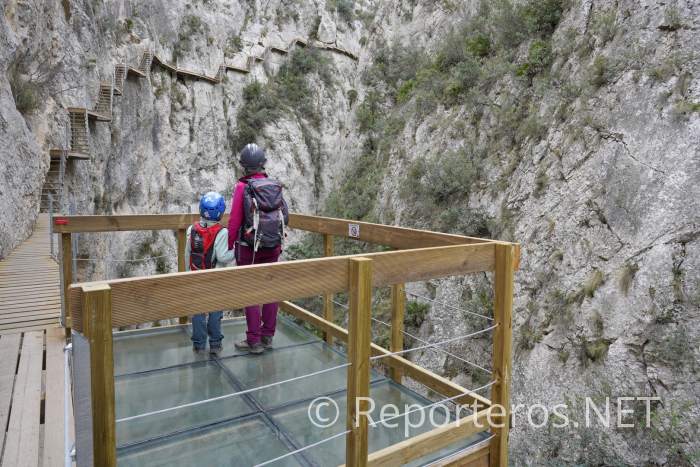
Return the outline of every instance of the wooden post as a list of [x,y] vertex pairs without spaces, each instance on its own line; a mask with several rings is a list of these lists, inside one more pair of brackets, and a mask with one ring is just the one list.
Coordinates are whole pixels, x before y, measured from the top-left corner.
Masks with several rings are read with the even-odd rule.
[[492,406],[503,406],[499,413],[503,415],[493,420],[494,424],[501,426],[491,428],[494,436],[491,441],[490,450],[490,467],[508,466],[508,439],[510,419],[510,401],[512,326],[513,283],[514,269],[514,246],[510,244],[496,244],[495,248],[494,299],[494,320],[498,327],[494,329],[493,340],[493,375],[496,382],[492,387],[491,394]]
[[[329,294],[325,294],[324,297],[323,316],[327,321],[334,322],[334,318],[333,295]],[[328,234],[324,234],[324,256],[329,257],[334,255],[334,237]],[[329,334],[324,332],[324,339],[329,345],[333,345],[333,337]]]
[[62,269],[63,291],[62,295],[63,301],[64,324],[66,337],[70,338],[72,324],[71,323],[69,300],[69,295],[68,290],[73,280],[72,261],[72,248],[71,233],[61,233],[61,263],[60,265]]
[[348,369],[347,408],[347,428],[349,432],[346,439],[346,465],[350,467],[366,467],[368,457],[368,421],[367,412],[369,405],[369,398],[371,330],[372,266],[372,260],[365,258],[355,258],[349,260],[349,281],[350,299],[348,335],[348,357],[350,365]]
[[[404,341],[403,337],[406,296],[405,295],[405,284],[394,284],[391,290],[392,309],[391,330],[391,352],[396,352],[404,350]],[[403,383],[402,382],[403,371],[397,367],[390,367],[389,374],[392,380],[399,384]]]
[[[183,272],[186,270],[185,265],[186,257],[185,259],[186,236],[186,229],[178,229],[177,232],[178,254],[178,272]],[[180,316],[179,319],[179,324],[183,325],[188,323],[188,316]]]
[[112,299],[110,286],[106,284],[83,285],[82,308],[83,332],[89,344],[90,350],[91,398],[92,411],[94,465],[106,467],[116,467],[116,435],[112,327]]

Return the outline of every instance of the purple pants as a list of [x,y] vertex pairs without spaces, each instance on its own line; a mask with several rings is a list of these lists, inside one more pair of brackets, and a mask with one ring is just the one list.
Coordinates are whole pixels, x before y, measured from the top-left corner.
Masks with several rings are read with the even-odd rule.
[[[249,344],[255,344],[260,342],[262,336],[272,337],[275,333],[278,308],[278,303],[270,303],[262,305],[262,313],[260,305],[246,307],[245,311],[247,326],[247,340]],[[254,264],[258,264],[273,263],[277,262],[281,253],[281,247],[265,249],[261,248],[255,253]],[[238,244],[236,248],[237,250],[237,265],[248,265],[253,264],[253,248]]]

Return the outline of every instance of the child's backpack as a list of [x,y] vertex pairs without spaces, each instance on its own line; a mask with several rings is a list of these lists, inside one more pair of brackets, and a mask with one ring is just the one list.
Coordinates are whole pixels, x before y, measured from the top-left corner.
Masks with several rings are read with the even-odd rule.
[[216,267],[216,258],[214,258],[214,244],[217,236],[223,227],[219,223],[204,227],[198,222],[192,225],[190,232],[190,271],[210,269]]
[[261,247],[266,248],[273,248],[282,244],[285,235],[284,230],[285,226],[288,222],[288,210],[283,195],[283,187],[278,181],[268,178],[258,178],[256,179],[248,179],[244,192],[244,220],[239,237],[242,243],[252,248],[256,251]]

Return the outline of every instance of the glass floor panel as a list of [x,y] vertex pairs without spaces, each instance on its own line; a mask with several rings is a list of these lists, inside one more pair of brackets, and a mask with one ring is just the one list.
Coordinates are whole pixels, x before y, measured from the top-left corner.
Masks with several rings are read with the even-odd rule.
[[[314,376],[241,395],[129,420],[117,421],[118,459],[120,466],[172,466],[211,465],[252,466],[345,431],[345,397],[347,366]],[[187,328],[178,326],[115,333],[115,383],[117,420],[192,403],[305,375],[344,364],[347,357],[288,319],[280,318],[274,349],[260,356],[234,354],[232,343],[244,334],[245,319],[226,320],[224,325],[225,347],[230,353],[220,358],[198,357],[192,352]],[[344,458],[346,437],[340,437],[274,463],[273,466],[337,466]],[[431,402],[373,371],[371,394],[378,406],[393,402],[402,413],[407,404],[427,405]],[[337,422],[330,428],[314,427],[308,416],[308,401],[320,396],[327,396],[338,402],[339,414]],[[370,430],[370,450],[374,451],[405,439],[404,418],[399,418],[395,428],[380,425]],[[483,438],[474,436],[410,465],[422,465],[463,448]],[[413,436],[433,428],[433,424],[427,423],[420,427],[409,427],[408,435]],[[435,411],[436,425],[445,419],[444,411]],[[409,419],[416,422],[422,414],[409,414]],[[378,408],[372,417],[380,418]]]
[[[118,332],[114,334],[114,370],[116,376],[137,372],[146,371],[208,359],[208,356],[198,356],[193,352],[189,326],[172,326],[173,327],[143,329]],[[320,339],[287,319],[279,317],[274,343],[275,347],[282,347],[321,340]],[[224,336],[222,357],[241,354],[232,344],[244,337],[246,327],[245,319],[240,318],[222,320],[222,332]]]
[[[252,466],[260,462],[260,458],[274,458],[289,452],[289,449],[277,434],[275,429],[266,422],[262,416],[254,416],[219,425],[185,435],[178,435],[163,441],[149,443],[137,448],[121,449],[118,454],[118,467],[190,467],[194,466],[205,467],[223,466],[238,467]],[[277,467],[290,467],[302,465],[292,455],[274,464]]]
[[[309,419],[309,403],[305,402],[282,409],[273,411],[273,419],[288,432],[302,446],[306,446],[340,433],[346,430],[346,420],[347,400],[344,392],[331,396],[339,409],[339,418],[332,426],[325,428],[314,426]],[[425,432],[449,422],[444,410],[435,410],[431,419],[429,409],[425,411],[416,411],[407,415],[370,428],[368,437],[369,445],[369,452],[374,452]],[[370,395],[376,405],[375,410],[370,414],[373,421],[393,416],[397,413],[387,413],[382,417],[379,412],[388,404],[394,404],[400,414],[432,403],[404,387],[389,381],[385,381],[372,384]],[[308,458],[319,465],[332,465],[328,460],[343,459],[345,454],[345,437],[341,436],[306,451]],[[461,441],[406,465],[420,466],[458,451],[483,439],[484,435],[478,435],[472,438]],[[320,414],[325,418],[333,419],[334,408]],[[421,422],[421,412],[425,412],[425,421]]]
[[[239,383],[242,389],[249,389],[301,376],[345,364],[347,360],[345,356],[334,350],[323,342],[274,350],[258,356],[249,355],[233,358],[222,359],[221,363],[228,369]],[[320,395],[346,389],[348,367],[343,367],[325,373],[257,391],[250,394],[266,408],[270,408],[306,399],[312,399]],[[379,378],[379,374],[373,373],[373,379]]]
[[[236,392],[235,388],[218,364],[214,362],[202,362],[194,364],[115,378],[116,420],[195,402],[201,401]],[[117,442],[119,446],[150,439],[191,428],[201,426],[251,413],[256,410],[240,396],[235,396],[227,399],[213,401],[132,420],[125,420],[117,423]]]

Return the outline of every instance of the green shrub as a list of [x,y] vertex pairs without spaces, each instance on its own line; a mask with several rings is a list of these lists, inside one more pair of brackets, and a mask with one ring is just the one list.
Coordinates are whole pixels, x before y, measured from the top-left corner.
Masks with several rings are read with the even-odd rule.
[[696,113],[700,113],[700,103],[696,102],[692,102],[687,100],[677,100],[672,110],[672,115],[675,120],[687,120],[691,114]]
[[588,77],[588,82],[594,89],[598,89],[609,82],[611,78],[612,72],[608,58],[602,55],[598,55],[593,61],[592,65],[591,65]]
[[241,51],[243,46],[241,36],[232,36],[227,39],[224,50],[225,57],[229,58],[234,56]]
[[411,79],[404,82],[399,88],[397,92],[396,100],[399,104],[407,102],[411,96],[416,83],[414,79]]
[[561,20],[563,9],[563,0],[530,0],[527,4],[522,7],[521,14],[528,31],[532,34],[544,36],[548,36],[552,34]]
[[25,67],[26,63],[24,59],[21,58],[9,67],[8,72],[8,80],[10,85],[10,89],[14,99],[17,111],[26,116],[34,112],[39,106],[41,99],[41,88],[40,83],[33,80],[30,76]]
[[535,180],[535,188],[533,192],[535,197],[539,197],[545,192],[549,179],[546,172],[546,168],[543,167],[538,170]]
[[344,21],[349,24],[353,22],[355,17],[354,14],[354,0],[329,0],[326,4],[326,8],[330,11],[337,12],[338,16]]
[[594,32],[601,40],[605,44],[614,38],[616,31],[616,13],[614,9],[603,11],[594,15],[592,21],[592,28]]
[[585,295],[589,297],[593,297],[596,291],[604,282],[604,276],[601,270],[595,269],[591,274],[583,285],[582,290]]
[[350,89],[347,93],[348,100],[349,102],[349,106],[352,107],[357,100],[358,94],[356,90],[354,89]]
[[466,42],[466,48],[467,52],[473,56],[482,58],[488,56],[491,50],[491,42],[489,36],[480,33],[475,35],[468,38]]
[[[583,344],[583,354],[586,358],[592,362],[598,362],[604,359],[608,352],[609,347],[611,343],[610,341],[602,338],[599,338],[592,341],[588,341]],[[588,362],[584,360],[584,365]]]
[[526,350],[532,350],[537,343],[541,342],[543,336],[542,332],[538,329],[534,329],[529,323],[524,323],[520,328],[520,338],[518,344],[519,349]]
[[415,301],[409,301],[406,303],[405,316],[404,323],[408,326],[418,328],[423,324],[430,308],[428,304]]
[[320,54],[318,50],[307,48],[295,50],[291,55],[289,60],[281,66],[276,76],[266,84],[255,81],[244,87],[243,92],[244,103],[237,116],[237,127],[231,142],[233,148],[238,148],[256,140],[263,128],[267,125],[276,121],[285,113],[293,113],[308,120],[315,126],[320,125],[320,116],[315,104],[308,82],[307,75],[316,73],[325,84],[332,84],[332,77],[328,66],[329,60]]
[[682,17],[679,11],[676,7],[671,6],[667,6],[664,12],[664,29],[671,31],[677,30],[683,27]]
[[521,65],[515,73],[519,76],[525,76],[532,77],[548,69],[552,61],[552,56],[551,47],[549,41],[539,39],[535,39],[531,44],[528,50],[528,57],[526,62]]
[[623,294],[627,295],[632,282],[635,276],[639,269],[639,266],[635,263],[626,263],[622,268],[619,273],[618,280],[619,287]]

